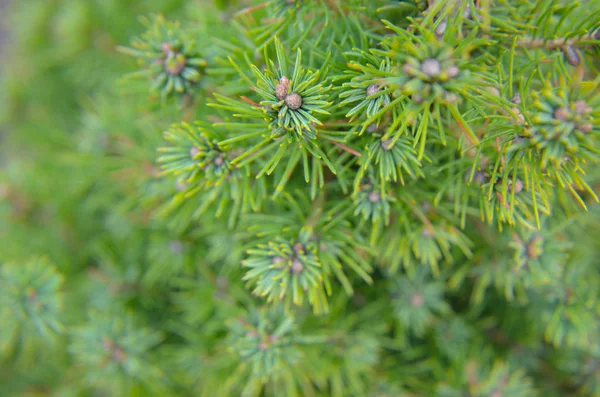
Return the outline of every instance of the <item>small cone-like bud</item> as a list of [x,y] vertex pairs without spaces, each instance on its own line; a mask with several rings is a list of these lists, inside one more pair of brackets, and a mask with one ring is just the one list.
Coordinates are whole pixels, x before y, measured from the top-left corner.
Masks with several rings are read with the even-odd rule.
[[[519,179],[518,178],[515,182],[515,184],[514,188],[515,194],[519,193],[523,190],[524,186],[523,182]],[[509,183],[508,188],[509,192],[512,191],[512,183]]]
[[563,50],[566,59],[568,63],[572,66],[579,66],[580,62],[581,62],[581,58],[578,51],[575,47],[568,45]]
[[593,129],[593,125],[591,123],[587,123],[578,127],[578,130],[584,133],[588,133]]
[[592,108],[586,105],[588,104],[583,100],[577,100],[574,105],[576,114],[587,114],[592,112]]
[[453,78],[457,77],[460,72],[459,68],[455,65],[452,65],[447,68],[447,73],[449,78]]
[[289,79],[285,76],[284,76],[279,80],[279,84],[276,85],[275,94],[277,98],[277,99],[281,100],[285,99],[288,93],[290,83]]
[[427,59],[422,62],[421,67],[421,71],[426,75],[430,77],[434,77],[438,76],[441,72],[441,66],[440,62],[436,59],[430,58],[432,59]]
[[304,266],[303,265],[299,259],[295,258],[292,263],[291,270],[294,274],[298,274],[302,271]]
[[193,159],[200,153],[200,149],[196,146],[195,146],[190,149],[190,157]]
[[412,307],[418,308],[422,306],[424,302],[424,299],[422,295],[417,293],[413,294],[412,294],[410,298],[410,303]]
[[378,84],[371,84],[373,85],[369,85],[366,91],[367,96],[370,96],[375,94],[379,91],[380,85]]
[[381,196],[379,192],[373,191],[371,193],[370,191],[368,198],[371,203],[376,203],[380,201],[381,200]]
[[295,93],[291,93],[285,97],[285,103],[287,107],[293,110],[297,110],[298,109],[302,106],[303,102],[302,98],[299,94]]
[[568,109],[564,107],[559,107],[561,108],[557,108],[554,112],[554,118],[558,120],[564,121],[568,121],[571,115],[569,109]]

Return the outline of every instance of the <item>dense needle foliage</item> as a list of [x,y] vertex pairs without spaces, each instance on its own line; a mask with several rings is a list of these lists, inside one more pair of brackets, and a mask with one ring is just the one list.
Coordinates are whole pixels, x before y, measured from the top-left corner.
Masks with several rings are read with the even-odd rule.
[[11,34],[1,67],[0,128],[0,389],[1,396],[409,397],[600,396],[600,167],[600,2],[593,0],[15,0],[2,17]]

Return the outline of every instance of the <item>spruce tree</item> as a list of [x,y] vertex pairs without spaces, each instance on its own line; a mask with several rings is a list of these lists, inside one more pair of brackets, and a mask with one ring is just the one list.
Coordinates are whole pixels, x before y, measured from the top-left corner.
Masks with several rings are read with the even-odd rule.
[[594,0],[31,0],[14,2],[2,15],[10,37],[3,54],[0,106],[0,364],[0,396],[406,397],[600,396],[600,208],[597,195],[600,185],[600,1]]

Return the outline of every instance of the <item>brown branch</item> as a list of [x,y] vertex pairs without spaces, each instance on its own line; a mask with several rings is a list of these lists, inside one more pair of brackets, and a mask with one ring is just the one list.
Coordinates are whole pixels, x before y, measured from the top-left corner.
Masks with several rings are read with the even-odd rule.
[[324,138],[328,141],[332,143],[343,150],[354,155],[361,158],[362,154],[358,152],[353,149],[346,146],[336,141],[326,138]]
[[261,105],[250,99],[244,96],[240,96],[241,99],[247,103],[255,107],[261,107]]
[[585,45],[584,41],[591,41],[600,39],[598,30],[590,33],[588,33],[582,36],[567,38],[562,37],[546,40],[542,38],[538,38],[524,37],[517,40],[515,44],[519,47],[531,49],[553,49],[562,48],[566,46],[570,46]]
[[256,10],[261,9],[266,7],[268,3],[266,2],[253,6],[247,7],[241,10],[234,14],[234,17],[240,16],[241,15],[250,13]]

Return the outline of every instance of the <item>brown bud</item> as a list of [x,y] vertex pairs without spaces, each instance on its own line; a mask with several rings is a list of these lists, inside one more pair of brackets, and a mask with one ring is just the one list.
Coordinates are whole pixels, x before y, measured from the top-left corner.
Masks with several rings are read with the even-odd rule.
[[371,191],[368,196],[368,200],[372,203],[377,203],[381,200],[381,196],[379,192],[375,191]]
[[297,258],[295,258],[292,263],[291,270],[294,274],[299,274],[303,269],[303,265],[299,259]]
[[576,48],[570,45],[569,45],[565,47],[564,46],[563,50],[566,59],[568,63],[572,66],[579,66],[581,59],[579,54]]
[[173,51],[171,44],[167,42],[165,42],[161,44],[161,49],[163,53],[167,54]]
[[593,125],[591,123],[588,123],[578,126],[578,130],[584,133],[588,133],[593,129]]
[[374,133],[377,132],[378,128],[377,124],[375,123],[373,123],[369,125],[366,130],[370,133]]
[[522,103],[521,97],[519,93],[515,93],[511,99],[511,102],[518,105]]
[[444,34],[446,30],[447,26],[447,20],[445,17],[438,25],[435,30],[435,33],[438,38],[442,37]]
[[536,236],[532,238],[526,246],[526,248],[527,256],[531,259],[535,259],[541,256],[543,252],[541,245],[543,242],[543,237],[539,235],[536,235]]
[[295,243],[293,248],[294,252],[299,253],[304,251],[304,245],[300,242],[296,242],[298,243]]
[[369,96],[376,94],[379,90],[380,86],[379,84],[372,84],[368,86],[366,90],[366,95]]
[[424,298],[421,294],[415,293],[410,296],[410,303],[414,308],[418,308],[422,306],[424,302]]
[[385,150],[391,150],[392,146],[393,148],[392,142],[392,138],[385,140],[381,142],[382,148]]
[[272,263],[276,265],[278,265],[284,262],[286,260],[282,257],[280,256],[276,256],[272,258]]
[[179,75],[184,69],[186,65],[186,58],[182,54],[178,54],[173,58],[170,57],[166,60],[165,65],[166,70],[170,75],[175,76]]
[[[524,186],[523,182],[519,179],[516,179],[514,187],[515,194],[517,194],[521,192],[523,190]],[[513,182],[509,182],[508,185],[508,191],[511,192],[513,188],[512,183]]]
[[516,123],[519,125],[524,125],[526,124],[525,119],[523,115],[517,107],[514,107],[510,109],[513,114],[517,119]]
[[587,103],[583,100],[579,100],[574,103],[575,112],[578,114],[586,114],[591,113],[592,109],[591,107],[587,106]]
[[285,102],[286,106],[292,110],[294,110],[298,109],[302,106],[303,102],[302,98],[299,94],[295,93],[291,93],[285,97]]
[[488,87],[487,89],[489,93],[496,97],[500,96],[500,94],[499,90],[495,87]]
[[200,150],[197,146],[193,146],[190,150],[190,155],[193,160],[200,152]]
[[429,77],[435,77],[439,75],[441,71],[441,65],[440,63],[437,59],[431,58],[423,61],[421,65],[421,71],[426,75]]
[[568,121],[571,115],[569,109],[568,109],[564,107],[561,107],[554,110],[553,116],[555,119],[563,121]]
[[282,76],[279,81],[279,84],[276,85],[276,89],[275,92],[277,99],[281,100],[285,99],[288,93],[290,83],[289,79],[286,76]]
[[455,65],[452,65],[448,67],[446,71],[448,75],[449,78],[453,78],[457,76],[460,72],[459,68]]
[[278,100],[284,100],[287,95],[287,87],[283,86],[282,84],[278,84],[277,86],[276,84],[275,94]]

